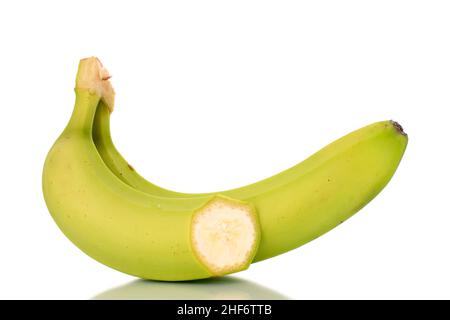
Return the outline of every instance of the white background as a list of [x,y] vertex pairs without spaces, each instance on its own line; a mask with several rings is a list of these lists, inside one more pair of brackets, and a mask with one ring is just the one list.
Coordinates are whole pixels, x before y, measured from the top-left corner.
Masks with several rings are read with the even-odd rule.
[[[450,298],[449,120],[450,114],[450,3],[445,1],[207,1],[3,1],[0,5],[0,135],[1,142],[0,298],[89,299],[100,294],[123,298],[132,297],[249,298],[258,297],[302,299],[329,298]],[[405,127],[411,139],[405,157],[391,183],[374,201],[346,223],[302,248],[258,264],[228,280],[193,284],[170,284],[135,282],[133,278],[103,266],[85,255],[63,236],[46,209],[41,190],[41,172],[46,153],[67,122],[74,102],[73,88],[78,59],[93,55],[98,56],[113,75],[112,81],[117,93],[116,109],[112,117],[113,136],[119,150],[148,179],[167,188],[188,192],[228,189],[263,179],[295,164],[333,140],[355,129],[379,120],[395,119]]]

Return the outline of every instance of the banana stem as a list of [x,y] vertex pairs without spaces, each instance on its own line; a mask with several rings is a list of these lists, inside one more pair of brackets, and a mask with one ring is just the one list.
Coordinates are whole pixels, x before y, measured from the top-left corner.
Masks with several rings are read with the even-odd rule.
[[76,79],[76,89],[84,89],[88,90],[93,94],[97,94],[105,103],[108,107],[111,113],[113,111],[114,105],[114,99],[115,93],[113,88],[109,80],[111,76],[105,67],[104,67],[97,57],[91,57],[89,58],[85,58],[80,61]]
[[86,89],[75,89],[76,95],[76,100],[73,112],[69,122],[66,128],[66,131],[79,131],[90,135],[92,131],[92,128],[96,111],[100,101],[100,97],[95,93],[93,93]]
[[108,108],[109,112],[112,112],[114,104],[114,90],[109,80],[111,77],[107,70],[96,57],[91,57],[80,60],[76,80],[75,90],[76,94],[76,100],[74,110],[71,118],[67,127],[67,129],[77,129],[90,134],[92,131],[93,122],[96,111],[100,101]]

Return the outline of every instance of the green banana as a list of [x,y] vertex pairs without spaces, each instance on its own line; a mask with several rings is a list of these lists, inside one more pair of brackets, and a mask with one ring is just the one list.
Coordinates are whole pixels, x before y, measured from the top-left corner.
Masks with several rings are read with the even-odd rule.
[[[137,172],[133,166],[129,164],[116,148],[111,137],[110,126],[110,116],[113,110],[104,103],[101,102],[96,113],[93,126],[93,140],[100,155],[105,163],[116,176],[125,183],[137,189],[150,194],[167,197],[193,197],[200,196],[211,195],[214,193],[184,193],[170,190],[154,184],[144,178]],[[270,180],[279,180],[272,184],[283,184],[288,176],[295,174],[301,174],[308,171],[308,167],[304,163],[300,163],[292,168],[259,183],[259,187],[255,187],[255,192],[260,192],[264,191],[265,187],[270,188],[271,186]],[[407,136],[404,132],[402,127],[397,122],[391,121],[386,121],[385,124],[393,127],[402,135],[404,135],[407,143]],[[222,194],[229,194],[234,196],[242,190],[246,189],[250,189],[254,186],[252,185],[240,189],[216,192]],[[328,148],[332,151],[332,143]],[[325,152],[325,149],[321,151]]]
[[114,96],[108,74],[95,57],[81,60],[77,77],[75,108],[69,123],[48,154],[43,170],[43,191],[48,208],[59,227],[79,248],[98,261],[123,272],[143,278],[169,281],[198,279],[223,275],[243,270],[251,263],[275,256],[298,247],[327,232],[354,214],[378,194],[390,180],[399,164],[407,145],[407,137],[396,123],[387,121],[376,123],[356,131],[334,142],[298,165],[266,180],[244,187],[214,194],[189,195],[168,191],[148,183],[130,167],[113,146],[112,141],[105,145],[109,138],[109,110],[113,108]]
[[143,278],[161,280],[190,280],[222,275],[246,269],[256,253],[260,232],[257,216],[251,204],[221,196],[210,196],[194,198],[163,198],[149,195],[134,189],[123,183],[105,166],[92,141],[92,123],[100,100],[111,106],[113,101],[113,91],[97,58],[81,60],[77,77],[75,108],[69,123],[48,154],[43,170],[43,191],[48,208],[59,227],[78,247],[97,260],[116,269]]

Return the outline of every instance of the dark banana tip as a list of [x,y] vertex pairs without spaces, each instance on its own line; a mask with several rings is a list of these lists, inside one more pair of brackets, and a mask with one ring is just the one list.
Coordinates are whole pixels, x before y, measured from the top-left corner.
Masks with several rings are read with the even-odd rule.
[[399,133],[402,135],[407,136],[407,135],[404,130],[403,127],[397,122],[392,120],[390,121],[393,126],[397,131]]

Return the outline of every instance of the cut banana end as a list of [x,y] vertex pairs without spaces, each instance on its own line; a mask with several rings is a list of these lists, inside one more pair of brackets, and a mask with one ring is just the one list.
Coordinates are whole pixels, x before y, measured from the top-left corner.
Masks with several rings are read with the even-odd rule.
[[247,203],[228,198],[221,196],[216,196],[194,214],[191,232],[192,246],[194,251],[199,259],[214,276],[219,276],[247,269],[251,263],[256,253],[258,247],[260,236],[260,230],[256,212],[254,208]]
[[76,80],[76,89],[88,89],[92,93],[94,93],[101,97],[108,107],[109,111],[112,112],[114,107],[114,99],[115,93],[113,88],[109,80],[111,76],[107,70],[102,64],[98,58],[94,57],[91,57],[80,60]]

